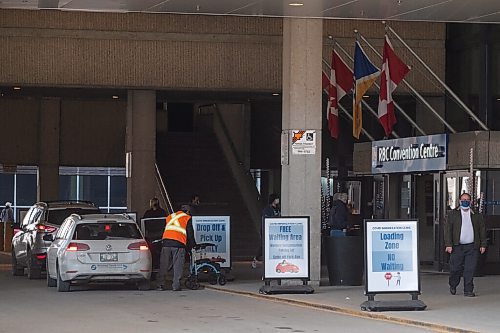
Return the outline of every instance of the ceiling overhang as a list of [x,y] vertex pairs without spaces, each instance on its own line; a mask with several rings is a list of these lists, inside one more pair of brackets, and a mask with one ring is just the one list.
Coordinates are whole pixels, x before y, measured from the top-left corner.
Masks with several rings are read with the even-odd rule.
[[304,17],[334,19],[357,19],[380,20],[417,21],[450,22],[488,23],[500,23],[500,1],[496,0],[349,0],[0,0],[0,8],[33,9],[51,9],[81,11],[114,12],[139,12],[220,15],[289,17]]

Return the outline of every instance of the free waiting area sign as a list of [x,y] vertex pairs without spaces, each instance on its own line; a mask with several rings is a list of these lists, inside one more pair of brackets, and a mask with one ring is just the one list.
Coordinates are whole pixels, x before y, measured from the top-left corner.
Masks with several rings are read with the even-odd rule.
[[211,247],[207,247],[206,252],[206,256],[219,263],[221,267],[229,268],[231,267],[230,246],[230,216],[193,216],[192,220],[196,243],[211,243],[215,245]]
[[264,279],[290,279],[297,278],[309,280],[309,217],[266,217],[263,222],[264,226]]
[[420,293],[419,271],[418,248],[418,225],[416,220],[365,220],[365,247],[366,251],[365,256],[366,270],[366,294],[391,293]]

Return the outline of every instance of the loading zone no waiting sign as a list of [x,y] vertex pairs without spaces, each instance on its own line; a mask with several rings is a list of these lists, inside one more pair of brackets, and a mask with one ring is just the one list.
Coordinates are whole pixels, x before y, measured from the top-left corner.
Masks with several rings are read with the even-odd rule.
[[315,154],[316,150],[316,130],[292,130],[291,140],[292,154],[296,155]]

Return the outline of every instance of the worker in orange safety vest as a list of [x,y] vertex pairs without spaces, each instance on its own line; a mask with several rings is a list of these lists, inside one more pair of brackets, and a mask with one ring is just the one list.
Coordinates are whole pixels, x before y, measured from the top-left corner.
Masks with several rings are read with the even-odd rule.
[[182,205],[181,210],[167,216],[166,223],[162,239],[162,248],[160,258],[160,267],[158,277],[158,290],[166,290],[165,283],[167,272],[171,266],[173,269],[173,274],[172,291],[181,291],[181,283],[186,250],[192,248],[196,243],[194,237],[194,232],[190,215],[189,214],[189,205]]

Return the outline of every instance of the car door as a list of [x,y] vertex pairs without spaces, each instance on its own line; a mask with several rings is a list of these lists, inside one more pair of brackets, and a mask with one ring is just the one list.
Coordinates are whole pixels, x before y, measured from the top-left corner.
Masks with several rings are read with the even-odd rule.
[[61,226],[55,235],[55,238],[51,245],[48,249],[47,254],[47,264],[48,274],[54,279],[56,275],[56,264],[58,256],[61,250],[65,247],[69,232],[72,228],[73,222],[71,219],[67,219]]
[[20,226],[21,231],[18,232],[14,237],[12,243],[13,248],[17,259],[23,261],[26,257],[27,246],[26,245],[26,237],[27,227],[29,224],[30,219],[36,207],[31,207],[26,214]]
[[43,212],[43,210],[37,207],[34,207],[33,211],[29,219],[28,223],[24,229],[23,240],[24,246],[23,251],[25,251],[25,256],[27,256],[29,251],[33,249],[36,237],[38,231],[37,229],[37,225]]

